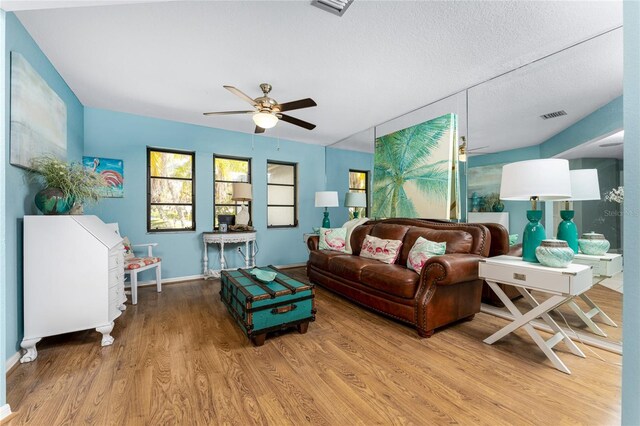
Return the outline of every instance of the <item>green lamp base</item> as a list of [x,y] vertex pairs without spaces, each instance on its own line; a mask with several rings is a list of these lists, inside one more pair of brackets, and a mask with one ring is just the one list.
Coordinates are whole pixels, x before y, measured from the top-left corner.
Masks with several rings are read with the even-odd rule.
[[354,210],[353,214],[353,218],[355,219],[359,218],[359,212],[358,210]]
[[330,228],[330,224],[329,213],[325,208],[324,216],[322,224],[323,229],[324,228]]
[[542,217],[542,210],[527,210],[527,218],[529,221],[524,230],[523,237],[523,260],[528,262],[539,263],[535,254],[536,249],[546,237],[545,229],[542,224],[539,223]]
[[560,215],[563,221],[559,223],[557,233],[557,239],[566,241],[569,247],[577,254],[578,252],[578,232],[577,227],[572,220],[574,216],[574,210],[561,210]]

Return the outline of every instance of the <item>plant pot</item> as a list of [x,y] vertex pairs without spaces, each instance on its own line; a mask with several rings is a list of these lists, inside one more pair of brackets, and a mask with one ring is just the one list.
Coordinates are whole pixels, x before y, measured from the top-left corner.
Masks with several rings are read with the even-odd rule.
[[37,208],[45,215],[63,215],[69,212],[69,210],[74,206],[74,197],[65,197],[63,191],[57,188],[47,188],[38,192],[35,197],[35,203]]

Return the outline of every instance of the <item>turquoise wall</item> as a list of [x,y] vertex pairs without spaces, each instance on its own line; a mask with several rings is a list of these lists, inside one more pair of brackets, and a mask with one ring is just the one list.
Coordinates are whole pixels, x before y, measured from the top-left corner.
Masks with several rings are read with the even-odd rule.
[[[6,327],[3,325],[7,323],[8,318],[6,312],[6,300],[5,296],[6,288],[6,274],[1,271],[6,271],[6,249],[5,224],[6,218],[5,187],[5,177],[6,163],[5,154],[7,142],[5,131],[6,119],[0,122],[0,360],[6,360]],[[5,93],[5,85],[6,81],[5,76],[6,71],[5,64],[5,55],[0,55],[0,93]],[[6,404],[6,376],[3,372],[0,376],[0,408]],[[0,8],[0,46],[5,46],[5,12]],[[6,117],[6,102],[0,102],[0,117]]]
[[[348,208],[344,207],[344,200],[345,194],[349,189],[349,169],[356,170],[369,171],[369,198],[368,203],[371,204],[373,171],[373,154],[369,153],[345,150],[333,148],[326,148],[326,188],[330,191],[337,191],[339,196],[339,201],[340,207],[336,208],[330,208],[330,217],[332,226],[336,227],[340,226],[349,219],[349,215]],[[320,226],[322,221],[322,214],[315,219],[315,226]]]
[[640,333],[640,316],[637,309],[640,304],[640,288],[637,284],[640,280],[640,127],[639,119],[640,115],[640,3],[633,1],[624,1],[624,125],[625,131],[624,160],[626,164],[624,168],[625,195],[624,206],[624,228],[623,243],[625,259],[625,282],[630,283],[624,286],[623,311],[624,334],[623,357],[622,400],[622,425],[640,425]]
[[[325,147],[283,140],[278,141],[274,138],[256,135],[252,144],[252,135],[248,134],[85,107],[85,155],[120,159],[124,160],[124,198],[103,199],[94,207],[85,209],[86,213],[95,214],[106,222],[119,222],[122,235],[127,235],[133,243],[158,242],[157,253],[163,260],[163,279],[203,274],[203,253],[202,232],[213,230],[213,154],[252,157],[251,170],[253,190],[252,215],[253,224],[257,230],[258,252],[256,260],[259,265],[271,264],[278,265],[306,262],[308,255],[303,242],[303,233],[311,231],[322,215],[321,209],[313,207],[315,192],[325,189]],[[196,232],[156,233],[148,234],[146,228],[147,196],[146,146],[196,151]],[[298,227],[267,229],[267,194],[266,165],[267,159],[298,163]],[[229,267],[244,266],[244,259],[228,247],[225,251]],[[209,246],[209,265],[214,268],[218,263],[218,248]],[[149,274],[140,279],[150,279]]]
[[[4,175],[6,188],[11,188],[5,193],[6,261],[5,277],[6,281],[6,357],[11,357],[18,351],[23,331],[23,316],[22,231],[22,219],[25,215],[36,214],[33,198],[38,189],[33,185],[28,184],[24,170],[8,164],[9,154],[9,143],[7,143],[5,149],[5,171]],[[21,53],[25,58],[67,105],[67,138],[68,160],[80,161],[83,150],[83,106],[13,13],[6,13],[6,24],[4,58],[5,62],[5,84],[7,89],[10,87],[10,51]],[[10,113],[5,113],[5,140],[9,141],[10,129]],[[9,112],[10,104],[9,89],[5,90],[5,110]]]

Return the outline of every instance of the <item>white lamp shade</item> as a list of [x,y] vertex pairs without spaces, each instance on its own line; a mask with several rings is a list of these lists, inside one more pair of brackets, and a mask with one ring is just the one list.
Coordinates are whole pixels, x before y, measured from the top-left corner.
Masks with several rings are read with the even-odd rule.
[[562,159],[539,159],[512,163],[503,165],[500,194],[500,200],[527,200],[535,196],[542,201],[569,199],[572,194],[568,160]]
[[345,195],[345,199],[344,206],[347,207],[367,207],[366,193],[358,192],[347,192]]
[[232,200],[239,201],[247,201],[252,200],[252,185],[248,183],[232,183]]
[[278,118],[274,115],[270,113],[264,112],[258,112],[252,116],[254,123],[261,128],[266,129],[272,128],[278,123]]
[[566,200],[573,201],[601,200],[597,169],[582,169],[580,170],[571,170],[570,172],[572,196]]
[[315,193],[315,207],[339,207],[338,198],[338,193],[335,191],[321,191]]

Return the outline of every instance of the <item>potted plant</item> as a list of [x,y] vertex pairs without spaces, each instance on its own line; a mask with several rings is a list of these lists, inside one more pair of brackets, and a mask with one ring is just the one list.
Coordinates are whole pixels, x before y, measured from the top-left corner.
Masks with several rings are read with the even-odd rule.
[[86,168],[81,163],[68,163],[51,156],[36,157],[31,162],[32,169],[31,173],[33,179],[45,187],[35,195],[35,204],[39,210],[46,215],[66,214],[75,206],[81,206],[85,203],[97,202],[101,198],[100,188],[105,187],[106,183],[103,177],[94,171]]
[[501,212],[504,210],[504,205],[501,201],[498,193],[493,192],[485,196],[485,204],[488,210],[486,211]]

